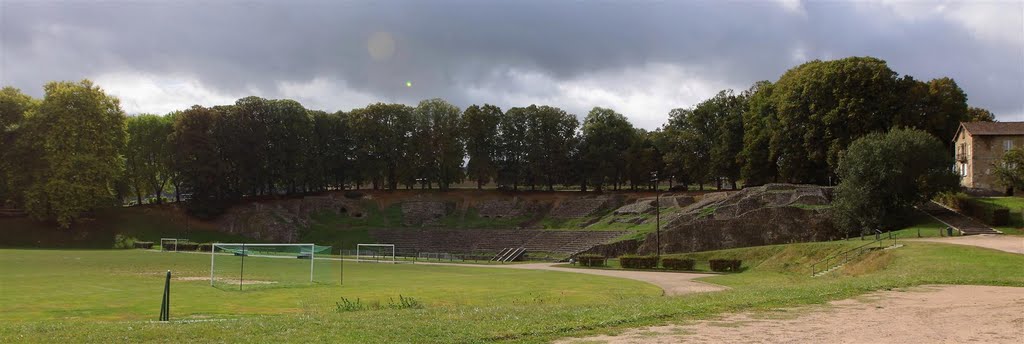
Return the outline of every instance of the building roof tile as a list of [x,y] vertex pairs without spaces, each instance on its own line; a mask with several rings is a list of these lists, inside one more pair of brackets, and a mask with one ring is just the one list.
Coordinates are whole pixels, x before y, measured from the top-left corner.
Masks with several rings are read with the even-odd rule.
[[961,127],[972,135],[1024,135],[1024,122],[962,122]]

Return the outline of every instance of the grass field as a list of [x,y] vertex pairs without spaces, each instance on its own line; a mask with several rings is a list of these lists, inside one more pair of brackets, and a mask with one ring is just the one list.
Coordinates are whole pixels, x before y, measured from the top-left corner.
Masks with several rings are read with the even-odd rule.
[[[1024,256],[966,246],[908,242],[904,248],[871,253],[834,274],[819,278],[808,278],[805,263],[839,250],[853,243],[839,242],[771,246],[692,254],[745,260],[746,272],[709,277],[703,280],[731,287],[728,291],[663,298],[650,284],[569,273],[511,270],[486,268],[409,265],[346,264],[346,286],[327,283],[310,286],[293,285],[240,292],[209,287],[206,281],[172,283],[172,319],[215,319],[219,321],[152,323],[158,312],[162,270],[171,269],[186,275],[208,273],[208,256],[137,251],[0,250],[0,273],[4,277],[0,302],[0,342],[344,342],[542,342],[567,336],[615,332],[628,327],[705,318],[724,312],[747,310],[770,310],[804,304],[816,304],[878,290],[926,284],[977,284],[1024,286]],[[333,305],[342,298],[383,301],[401,295],[423,301],[423,309],[386,309],[336,313]]]

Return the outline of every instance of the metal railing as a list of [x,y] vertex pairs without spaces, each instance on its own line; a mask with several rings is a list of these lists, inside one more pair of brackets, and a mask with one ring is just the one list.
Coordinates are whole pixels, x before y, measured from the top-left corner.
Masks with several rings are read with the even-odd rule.
[[821,273],[827,272],[832,269],[847,263],[865,253],[874,250],[884,248],[883,243],[892,239],[892,246],[896,246],[896,238],[891,231],[887,232],[889,236],[882,238],[882,231],[875,229],[875,240],[848,250],[829,256],[812,264],[810,268],[810,275],[814,277]]

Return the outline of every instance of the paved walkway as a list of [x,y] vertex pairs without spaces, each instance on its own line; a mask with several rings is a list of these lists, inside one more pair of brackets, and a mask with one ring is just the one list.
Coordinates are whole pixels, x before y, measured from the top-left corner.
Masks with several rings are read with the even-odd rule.
[[561,263],[538,263],[495,265],[481,265],[446,263],[437,263],[417,262],[416,265],[442,265],[468,267],[522,269],[554,271],[587,274],[632,279],[653,284],[663,289],[665,295],[671,296],[692,293],[718,291],[728,289],[727,287],[693,280],[702,277],[714,276],[714,274],[671,272],[616,270],[589,268],[572,268],[556,266]]
[[1019,236],[1001,235],[982,234],[978,235],[951,237],[932,238],[906,239],[909,241],[920,241],[952,244],[976,246],[993,249],[1018,254],[1024,254],[1024,237]]

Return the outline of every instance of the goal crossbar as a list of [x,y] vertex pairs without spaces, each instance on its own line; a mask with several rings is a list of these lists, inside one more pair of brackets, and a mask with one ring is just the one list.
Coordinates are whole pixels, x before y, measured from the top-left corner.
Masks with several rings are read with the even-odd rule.
[[[361,252],[364,247],[373,247],[390,248],[391,254],[391,263],[397,263],[395,255],[395,244],[357,244],[356,257],[356,261],[359,262],[367,261],[368,262],[381,262],[377,259],[372,259],[374,260],[367,259],[363,260]],[[373,252],[376,253],[376,251]]]
[[[210,249],[211,258],[210,279],[210,283],[213,287],[215,279],[214,277],[216,252],[219,247],[226,251],[231,251],[237,255],[258,257],[278,258],[282,256],[269,255],[251,254],[247,248],[254,247],[300,247],[299,255],[308,253],[301,249],[303,247],[309,247],[308,251],[310,262],[310,282],[314,282],[314,267],[315,255],[318,245],[310,243],[301,244],[289,243],[278,244],[256,243],[212,243]],[[330,250],[330,246],[319,246],[324,250]],[[257,249],[255,252],[260,253]]]

